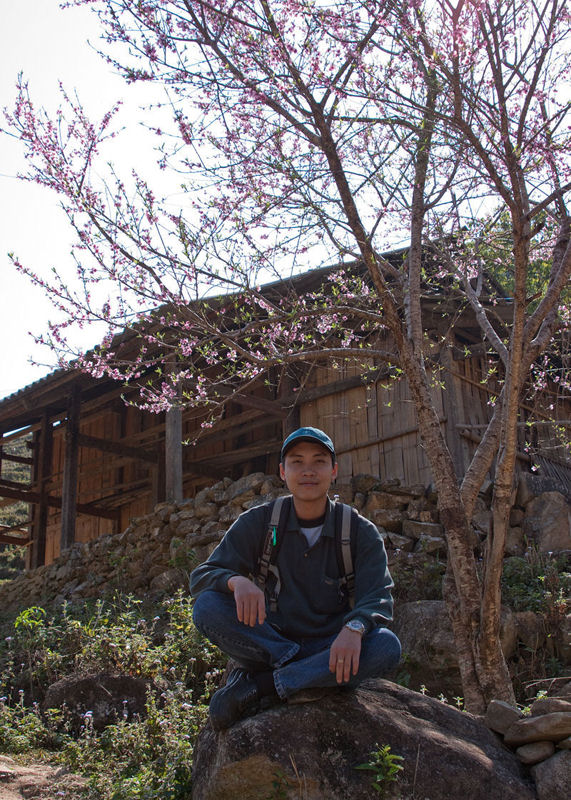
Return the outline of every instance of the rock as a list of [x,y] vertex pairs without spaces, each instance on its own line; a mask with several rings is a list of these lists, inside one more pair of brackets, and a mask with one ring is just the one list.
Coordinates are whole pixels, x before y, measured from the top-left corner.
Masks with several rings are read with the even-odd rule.
[[518,527],[522,524],[524,517],[524,512],[521,508],[513,507],[510,512],[509,521],[510,526],[514,527]]
[[339,498],[339,501],[351,505],[353,501],[354,493],[350,482],[342,482],[336,481],[332,489],[333,496]]
[[354,494],[353,502],[353,506],[361,513],[366,501],[366,495],[360,492]]
[[517,748],[516,753],[521,762],[527,765],[531,765],[536,764],[552,756],[555,751],[555,746],[553,742],[545,741],[528,744]]
[[471,521],[475,529],[484,536],[488,536],[490,534],[492,517],[491,512],[488,506],[482,498],[478,497],[476,501],[475,508]]
[[545,715],[523,719],[515,722],[505,733],[504,742],[508,745],[517,746],[538,741],[550,741],[557,742],[571,735],[571,713],[565,712],[554,712]]
[[571,712],[571,702],[559,698],[551,697],[542,697],[533,702],[530,708],[530,714],[532,717],[556,712]]
[[472,800],[535,800],[535,794],[517,758],[499,743],[496,736],[474,717],[438,701],[383,680],[368,682],[356,691],[330,695],[319,702],[280,706],[239,722],[227,731],[216,735],[208,725],[200,734],[195,751],[192,800],[260,800],[271,797],[304,798],[308,800],[370,800],[375,795],[371,783],[372,773],[355,768],[367,761],[378,747],[388,744],[392,754],[402,756],[403,770],[388,797],[442,799],[453,797]]
[[446,554],[447,546],[444,538],[436,536],[431,536],[422,534],[418,539],[414,548],[415,552],[419,552],[431,554],[436,553]]
[[505,659],[509,659],[515,654],[517,645],[517,628],[514,613],[506,606],[502,606],[500,620],[500,642]]
[[546,635],[544,621],[542,616],[532,611],[515,612],[514,615],[517,634],[517,638],[528,648],[534,652],[544,644]]
[[530,473],[521,473],[519,480],[516,498],[516,504],[525,508],[531,500],[544,493],[553,492],[558,492],[565,496],[571,503],[571,486],[567,483],[548,476],[535,475]]
[[232,483],[226,490],[224,494],[224,503],[229,503],[234,502],[237,504],[251,498],[254,494],[259,493],[260,488],[264,482],[265,478],[265,474],[261,472],[257,472],[245,476]]
[[212,502],[214,495],[213,491],[213,487],[209,486],[202,489],[198,491],[194,499],[194,507],[195,509],[199,506],[206,504],[204,503]]
[[222,507],[219,512],[218,516],[218,520],[221,524],[229,526],[239,517],[243,509],[239,506],[233,504],[229,504]]
[[399,549],[405,552],[411,552],[415,543],[413,539],[403,536],[393,532],[387,532],[387,538],[391,544],[395,549]]
[[550,758],[533,767],[531,771],[536,783],[536,787],[538,800],[559,800],[569,796],[569,788],[571,785],[571,751],[565,750],[557,753]]
[[112,675],[105,672],[93,675],[70,675],[48,687],[43,704],[43,709],[66,707],[72,727],[78,732],[85,723],[85,714],[90,711],[94,730],[102,730],[107,724],[112,724],[125,717],[130,720],[135,714],[144,716],[146,705],[146,696],[149,685],[146,680],[126,675]]
[[504,701],[498,700],[492,700],[489,704],[485,715],[484,722],[488,728],[498,733],[503,734],[510,728],[512,724],[518,720],[523,718],[523,714],[516,708]]
[[150,591],[158,593],[173,593],[180,588],[186,588],[187,580],[184,576],[183,571],[177,568],[173,568],[167,570],[152,578],[150,585]]
[[566,664],[571,663],[571,613],[567,613],[561,623],[561,642],[559,647],[560,651],[559,654],[562,661]]
[[379,477],[363,474],[359,474],[352,477],[351,482],[352,489],[354,493],[360,493],[367,495],[373,488],[378,487],[380,481]]
[[398,533],[402,532],[403,517],[401,512],[397,510],[387,509],[378,509],[370,514],[368,518],[378,526],[384,528],[388,531],[392,531]]
[[414,499],[408,504],[405,515],[408,519],[424,522],[439,523],[439,514],[438,510],[425,496]]
[[558,749],[567,750],[571,750],[571,736],[570,736],[565,739],[557,743],[557,747]]
[[426,536],[439,538],[443,538],[443,528],[440,524],[421,522],[414,520],[404,520],[402,527],[402,534],[411,538],[418,539],[422,536]]
[[525,539],[522,527],[508,527],[504,551],[507,556],[522,556],[525,552]]
[[401,641],[406,668],[411,677],[411,686],[418,688],[423,684],[432,694],[446,693],[452,696],[461,694],[461,684],[456,651],[452,630],[444,602],[436,600],[430,601],[421,601],[397,604],[392,628]]
[[259,491],[261,495],[274,494],[277,490],[282,488],[282,483],[280,479],[276,476],[265,476],[264,480],[260,486]]
[[571,548],[571,507],[565,497],[559,492],[547,492],[532,500],[527,506],[523,526],[525,536],[535,542],[539,551],[545,553],[566,550]]
[[193,513],[193,517],[186,519],[179,522],[176,527],[176,533],[178,537],[183,538],[196,531],[200,529],[200,524]]
[[195,516],[200,519],[214,519],[217,515],[218,511],[218,507],[215,503],[209,502],[204,502],[206,503],[197,504],[195,508]]
[[368,496],[363,512],[364,516],[368,516],[373,512],[379,509],[390,509],[405,510],[407,503],[407,501],[396,495],[384,492],[376,491],[371,491]]
[[[406,667],[413,679],[411,685],[418,688],[422,683],[432,692],[438,694],[442,692],[449,695],[462,693],[457,657],[457,650],[444,600],[421,600],[413,602],[397,604],[392,628],[401,641],[403,652],[407,657]],[[500,638],[505,657],[509,658],[515,650],[516,639],[515,624],[513,614],[507,607],[502,607]]]

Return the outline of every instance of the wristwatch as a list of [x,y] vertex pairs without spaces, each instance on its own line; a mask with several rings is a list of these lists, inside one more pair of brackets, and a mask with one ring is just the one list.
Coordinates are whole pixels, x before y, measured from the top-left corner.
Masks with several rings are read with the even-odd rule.
[[362,636],[365,634],[366,629],[364,624],[360,621],[356,619],[352,619],[346,623],[344,627],[345,627],[352,631],[357,632]]

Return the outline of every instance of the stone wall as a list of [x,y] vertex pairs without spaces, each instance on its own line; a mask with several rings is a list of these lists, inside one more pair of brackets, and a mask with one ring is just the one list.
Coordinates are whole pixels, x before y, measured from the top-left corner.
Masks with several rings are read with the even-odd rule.
[[[200,491],[195,498],[176,504],[160,504],[146,517],[134,518],[128,528],[120,534],[105,536],[87,543],[76,544],[50,565],[26,572],[13,581],[0,586],[0,608],[11,609],[66,599],[96,597],[116,588],[140,595],[173,591],[178,587],[186,587],[189,569],[205,559],[230,525],[243,511],[286,492],[278,477],[255,473],[233,482],[229,478]],[[434,492],[422,486],[401,486],[399,481],[380,481],[375,476],[359,475],[346,484],[338,484],[334,489],[343,501],[353,504],[364,515],[383,528],[390,564],[408,555],[421,555],[420,564],[431,558],[445,557],[446,547]],[[541,552],[571,550],[571,539],[568,500],[562,493],[542,485],[542,495],[534,494],[532,476],[524,476],[512,514],[506,555],[522,555],[531,544]],[[477,553],[489,530],[490,514],[486,493],[479,497],[473,524],[473,544]]]

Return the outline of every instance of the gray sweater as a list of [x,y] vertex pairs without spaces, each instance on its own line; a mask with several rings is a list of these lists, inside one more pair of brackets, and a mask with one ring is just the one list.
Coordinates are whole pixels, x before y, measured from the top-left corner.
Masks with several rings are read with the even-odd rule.
[[[392,620],[393,604],[391,590],[394,584],[389,573],[384,543],[375,525],[360,515],[352,549],[355,578],[354,608],[350,609],[348,600],[341,590],[340,583],[341,578],[336,549],[334,522],[334,504],[329,499],[322,534],[311,548],[302,532],[292,505],[277,560],[281,583],[276,612],[268,611],[267,621],[287,636],[294,639],[317,636],[326,636],[338,633],[344,623],[354,618],[363,622],[368,630]],[[227,582],[234,574],[251,577],[255,574],[267,531],[269,516],[268,504],[246,511],[235,521],[209,559],[194,570],[190,579],[190,591],[194,597],[207,589],[229,593]]]

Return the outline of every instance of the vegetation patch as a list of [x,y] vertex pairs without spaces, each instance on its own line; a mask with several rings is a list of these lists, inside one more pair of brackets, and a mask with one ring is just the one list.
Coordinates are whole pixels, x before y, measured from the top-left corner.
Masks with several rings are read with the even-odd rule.
[[[0,651],[0,752],[29,755],[62,763],[89,778],[83,797],[116,800],[180,800],[189,796],[193,748],[198,732],[206,720],[208,698],[217,686],[225,664],[225,657],[198,634],[192,622],[192,601],[181,593],[156,604],[118,594],[112,599],[70,604],[51,609],[32,606],[3,624]],[[46,687],[68,676],[102,673],[137,676],[149,682],[144,712],[128,719],[126,714],[99,732],[94,727],[92,710],[86,708],[79,733],[72,723],[68,708],[45,708]]]

